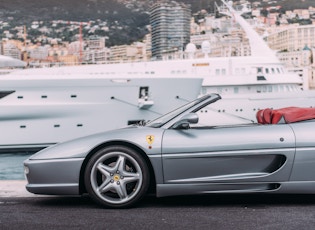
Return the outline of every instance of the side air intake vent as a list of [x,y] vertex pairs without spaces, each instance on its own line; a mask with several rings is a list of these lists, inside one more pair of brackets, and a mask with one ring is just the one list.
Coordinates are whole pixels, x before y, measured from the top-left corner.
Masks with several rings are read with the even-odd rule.
[[0,91],[0,99],[5,97],[15,92],[16,91]]

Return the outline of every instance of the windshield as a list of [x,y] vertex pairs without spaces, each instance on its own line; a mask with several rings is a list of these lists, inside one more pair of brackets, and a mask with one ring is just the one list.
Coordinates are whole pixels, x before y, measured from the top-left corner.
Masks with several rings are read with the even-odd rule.
[[210,97],[211,97],[210,95],[206,95],[193,101],[166,114],[158,118],[147,123],[146,126],[151,127],[157,128],[160,127],[174,118],[186,111],[192,107],[209,98]]

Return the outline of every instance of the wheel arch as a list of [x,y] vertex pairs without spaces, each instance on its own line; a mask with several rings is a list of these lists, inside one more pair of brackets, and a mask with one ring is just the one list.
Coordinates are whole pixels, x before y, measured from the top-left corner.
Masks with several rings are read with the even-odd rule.
[[112,141],[110,142],[102,143],[91,150],[85,158],[81,168],[80,171],[79,186],[79,190],[80,194],[86,193],[86,189],[84,181],[84,173],[86,169],[86,167],[89,161],[94,154],[103,148],[109,147],[112,146],[120,146],[127,147],[135,151],[143,157],[143,158],[146,162],[149,169],[150,175],[150,182],[149,186],[148,193],[156,193],[156,184],[155,175],[152,164],[151,163],[148,156],[147,155],[142,149],[132,143],[120,141]]

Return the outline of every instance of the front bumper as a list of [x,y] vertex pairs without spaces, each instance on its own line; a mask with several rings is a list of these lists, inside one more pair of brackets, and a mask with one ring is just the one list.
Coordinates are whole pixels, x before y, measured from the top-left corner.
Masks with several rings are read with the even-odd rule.
[[35,160],[29,159],[24,162],[25,174],[28,183],[25,188],[30,192],[35,194],[56,195],[80,195],[79,185],[80,177],[80,172],[84,158],[72,158],[70,159],[59,159],[39,160]]

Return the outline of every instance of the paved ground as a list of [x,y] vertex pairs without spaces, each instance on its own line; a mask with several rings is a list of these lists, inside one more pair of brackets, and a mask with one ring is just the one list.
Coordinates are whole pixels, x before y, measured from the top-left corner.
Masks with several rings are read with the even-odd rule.
[[25,186],[27,182],[23,180],[0,180],[0,197],[32,197],[36,196],[26,191]]
[[24,191],[25,181],[0,181],[0,229],[43,229],[47,230],[54,229],[126,229],[130,230],[151,229],[175,230],[180,229],[227,229],[240,230],[252,229],[263,230],[267,229],[304,230],[315,229],[315,196],[311,195],[222,195],[196,196],[174,197],[163,198],[147,197],[137,206],[131,209],[112,210],[99,207],[87,196],[80,197],[36,196]]

